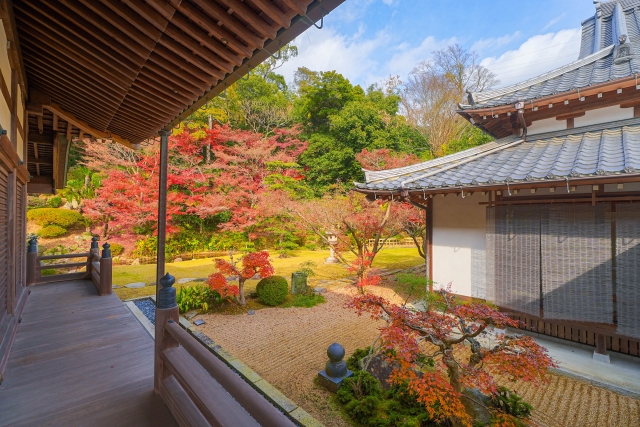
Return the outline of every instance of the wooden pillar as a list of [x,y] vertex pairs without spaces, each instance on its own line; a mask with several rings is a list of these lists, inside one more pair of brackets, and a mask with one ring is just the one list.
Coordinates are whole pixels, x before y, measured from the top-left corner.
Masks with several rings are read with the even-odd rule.
[[32,237],[29,242],[27,250],[26,265],[26,286],[33,286],[35,283],[36,274],[38,263],[37,259],[38,255],[38,249],[37,238]]
[[160,280],[165,274],[165,246],[166,240],[167,186],[168,150],[168,141],[169,131],[163,129],[160,133],[161,140],[160,145],[160,160],[158,206],[158,218],[157,229],[158,233],[157,254],[156,287],[156,305],[159,298]]
[[596,353],[604,355],[606,355],[606,336],[603,334],[596,334]]
[[7,254],[8,258],[7,269],[7,312],[10,314],[14,313],[16,302],[16,286],[17,270],[16,266],[17,262],[16,245],[16,202],[17,198],[16,194],[16,170],[14,169],[8,176],[7,199]]
[[425,210],[426,222],[426,245],[425,256],[426,272],[427,278],[429,282],[429,291],[432,292],[433,290],[433,250],[432,246],[433,240],[433,198],[426,199],[426,205],[427,209]]
[[100,259],[100,280],[99,293],[101,296],[110,295],[112,292],[112,258],[110,250],[110,243],[104,243],[103,248],[102,255]]
[[92,264],[94,260],[94,255],[99,255],[98,237],[94,236],[93,235],[91,242],[89,254],[87,261],[87,265],[86,270],[87,274],[86,277],[88,280],[92,280]]
[[170,320],[175,322],[179,322],[179,309],[176,303],[176,290],[172,287],[175,282],[175,278],[168,273],[158,281],[158,287],[162,287],[157,299],[155,313],[155,335],[154,358],[154,391],[159,394],[160,384],[168,374],[162,360],[161,354],[164,349],[178,346],[177,342],[165,329],[166,323]]
[[13,147],[17,149],[17,127],[18,119],[17,115],[19,98],[18,91],[18,74],[16,70],[12,70],[10,75],[11,79],[10,85],[11,87],[10,91],[11,101],[11,113],[9,135],[10,140]]

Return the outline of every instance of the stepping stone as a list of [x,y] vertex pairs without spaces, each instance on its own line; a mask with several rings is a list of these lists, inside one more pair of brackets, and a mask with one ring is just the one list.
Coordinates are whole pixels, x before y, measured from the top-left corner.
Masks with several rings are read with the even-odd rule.
[[112,285],[112,289],[119,289],[123,287],[119,285]]
[[313,290],[314,292],[319,293],[324,293],[326,292],[326,288],[320,287],[314,287]]
[[137,289],[138,288],[142,288],[146,286],[146,282],[135,282],[133,283],[125,284],[124,286],[127,288]]
[[196,278],[182,278],[177,280],[177,283],[182,284],[197,280]]
[[198,314],[197,310],[192,310],[186,313],[185,313],[184,317],[188,320],[190,320]]

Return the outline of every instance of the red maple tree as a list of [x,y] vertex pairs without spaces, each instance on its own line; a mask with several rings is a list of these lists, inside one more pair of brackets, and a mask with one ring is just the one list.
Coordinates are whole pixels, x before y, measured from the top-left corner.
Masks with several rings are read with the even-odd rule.
[[[395,383],[406,383],[419,402],[423,403],[432,418],[454,420],[461,425],[470,426],[473,421],[465,409],[464,400],[469,398],[462,393],[466,389],[476,389],[483,393],[490,394],[498,390],[497,377],[507,381],[544,382],[547,369],[556,366],[543,347],[527,335],[509,335],[505,333],[488,333],[490,327],[500,328],[519,326],[519,322],[483,303],[462,303],[452,294],[449,287],[434,292],[436,297],[427,311],[416,311],[400,305],[393,304],[381,297],[373,295],[356,296],[349,304],[360,315],[367,313],[374,319],[384,319],[388,322],[381,330],[382,351],[397,364],[389,380]],[[500,418],[509,419],[505,414],[500,414]]]
[[397,152],[389,149],[376,149],[369,151],[365,148],[355,156],[357,161],[360,163],[365,170],[375,171],[399,168],[402,167],[412,165],[420,162],[420,158],[414,154]]
[[212,274],[209,278],[210,286],[216,290],[220,289],[227,284],[227,280],[225,276],[236,276],[238,281],[238,302],[242,305],[246,304],[244,289],[245,281],[257,275],[261,278],[271,277],[275,272],[269,260],[269,253],[266,251],[259,251],[246,254],[239,260],[235,260],[231,252],[229,261],[222,259],[215,259],[214,261],[219,272]]

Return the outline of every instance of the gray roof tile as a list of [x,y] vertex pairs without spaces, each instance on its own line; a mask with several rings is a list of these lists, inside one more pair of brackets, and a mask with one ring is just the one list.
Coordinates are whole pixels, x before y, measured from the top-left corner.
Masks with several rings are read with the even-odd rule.
[[633,173],[640,171],[640,118],[625,120],[530,136],[528,141],[520,142],[512,136],[452,155],[408,167],[376,172],[367,172],[367,183],[356,183],[356,188],[364,190],[393,190],[447,187],[462,187],[472,185],[554,179],[575,176],[594,176]]
[[[519,100],[530,100],[565,92],[633,75],[640,72],[640,0],[616,0],[596,5],[596,15],[582,22],[581,48],[578,60],[545,74],[505,88],[472,94],[474,105],[461,105],[462,109],[477,109],[512,104]],[[615,18],[614,9],[618,3],[622,11],[619,20],[625,24],[628,40],[635,56],[630,61],[614,64],[613,58],[614,46],[617,42],[617,34],[614,41],[613,27]],[[594,44],[596,20],[599,20],[600,30],[600,40]]]

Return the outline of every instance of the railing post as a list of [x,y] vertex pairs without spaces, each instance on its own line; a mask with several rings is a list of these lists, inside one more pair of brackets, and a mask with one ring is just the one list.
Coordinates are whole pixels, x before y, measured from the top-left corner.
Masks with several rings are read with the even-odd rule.
[[26,286],[33,286],[35,283],[35,279],[38,275],[39,271],[37,268],[38,264],[38,248],[37,237],[33,236],[29,241],[27,251],[26,282]]
[[99,250],[98,239],[96,236],[92,236],[89,254],[87,261],[87,268],[86,266],[87,277],[89,280],[93,280],[92,277],[92,265],[94,254],[99,254]]
[[103,248],[102,255],[100,261],[100,282],[99,293],[101,296],[108,295],[112,294],[112,260],[109,243],[104,243]]
[[156,305],[155,314],[155,340],[154,363],[154,389],[156,393],[159,393],[161,383],[167,375],[161,356],[162,351],[168,348],[178,346],[178,344],[164,328],[165,324],[169,321],[179,322],[179,309],[176,302],[176,289],[172,287],[175,282],[175,278],[168,273],[158,281],[160,286]]

